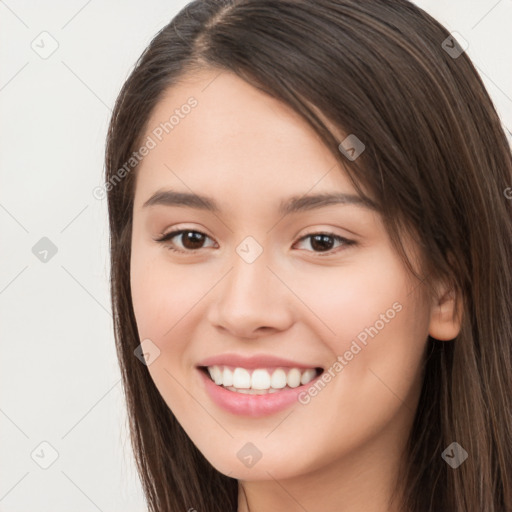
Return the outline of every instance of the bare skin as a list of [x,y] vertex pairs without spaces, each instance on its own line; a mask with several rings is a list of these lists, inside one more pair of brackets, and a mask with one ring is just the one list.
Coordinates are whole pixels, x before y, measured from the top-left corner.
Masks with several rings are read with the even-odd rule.
[[[397,510],[396,504],[389,506],[398,466],[417,406],[422,379],[421,366],[428,334],[442,340],[452,340],[459,332],[460,320],[454,318],[454,299],[440,283],[435,299],[428,298],[423,284],[409,274],[390,241],[378,212],[357,203],[339,203],[285,215],[278,211],[279,204],[292,196],[339,192],[357,194],[340,165],[305,122],[289,108],[230,73],[210,70],[193,75],[169,89],[151,116],[144,139],[193,95],[198,105],[150,150],[138,169],[133,214],[131,273],[132,297],[140,339],[150,339],[161,353],[148,368],[161,394],[193,442],[217,470],[238,480],[245,492],[239,492],[238,512],[300,511],[377,512]],[[354,339],[372,325],[377,330],[332,379],[307,403],[297,403],[275,414],[254,418],[228,412],[212,402],[196,366],[202,358],[229,352],[243,355],[268,354],[328,369],[353,346]],[[217,201],[220,210],[216,213],[188,206],[143,205],[156,192],[164,189],[206,195]],[[178,228],[205,234],[203,245],[193,251],[184,235],[176,235],[171,241],[159,242],[155,239]],[[250,235],[264,251],[250,264],[235,249]],[[248,441],[257,447],[262,457],[249,468],[236,455]],[[310,235],[332,233],[326,252]]]

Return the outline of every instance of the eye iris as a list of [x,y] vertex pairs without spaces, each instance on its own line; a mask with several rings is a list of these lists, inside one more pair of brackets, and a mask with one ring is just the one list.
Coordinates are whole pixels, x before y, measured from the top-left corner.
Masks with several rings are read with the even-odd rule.
[[205,237],[202,233],[190,231],[182,233],[182,242],[184,247],[191,250],[200,248],[204,242]]
[[320,235],[313,235],[311,238],[311,245],[313,249],[321,251],[327,251],[333,248],[333,240],[332,236],[319,234]]

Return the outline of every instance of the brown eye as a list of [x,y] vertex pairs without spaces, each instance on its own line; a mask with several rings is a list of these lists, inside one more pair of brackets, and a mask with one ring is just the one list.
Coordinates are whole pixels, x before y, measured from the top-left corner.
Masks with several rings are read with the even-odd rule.
[[315,250],[322,251],[326,251],[331,250],[334,244],[334,238],[328,235],[318,234],[320,235],[313,235],[311,238],[311,247]]
[[309,252],[323,253],[327,253],[331,254],[337,251],[340,247],[355,245],[355,241],[347,239],[333,233],[315,233],[304,236],[300,239],[298,243],[309,240],[309,245],[313,250]]
[[[191,252],[203,248],[205,241],[210,238],[205,234],[201,232],[193,230],[182,230],[173,231],[156,240],[156,241],[164,243],[171,250],[178,252]],[[176,243],[173,239],[177,240],[182,243]]]
[[181,237],[182,245],[187,249],[193,250],[201,248],[204,242],[205,238],[206,238],[204,234],[197,232],[190,231],[186,231],[181,233]]

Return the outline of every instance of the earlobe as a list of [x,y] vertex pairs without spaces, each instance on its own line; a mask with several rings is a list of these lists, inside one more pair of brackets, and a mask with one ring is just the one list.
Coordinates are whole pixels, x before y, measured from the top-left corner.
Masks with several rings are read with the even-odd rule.
[[445,341],[452,340],[457,337],[461,329],[462,317],[462,301],[460,296],[457,296],[453,288],[445,288],[442,292],[434,297],[432,305],[429,328],[429,336],[438,340]]

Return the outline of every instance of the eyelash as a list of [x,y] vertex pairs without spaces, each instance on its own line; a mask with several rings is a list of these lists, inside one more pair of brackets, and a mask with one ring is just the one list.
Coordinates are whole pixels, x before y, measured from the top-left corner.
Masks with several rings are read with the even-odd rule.
[[[167,249],[177,253],[185,254],[188,253],[195,253],[203,248],[186,250],[177,249],[174,245],[165,243],[177,236],[186,233],[198,233],[208,238],[208,235],[199,231],[190,229],[183,229],[177,230],[165,234],[156,240],[156,242],[163,243]],[[341,243],[346,247],[357,245],[357,242],[353,241],[330,232],[315,232],[303,236],[297,241],[299,242],[312,237],[320,235],[330,237]],[[338,252],[339,248],[323,251],[307,251],[315,253],[319,257],[331,255]]]

